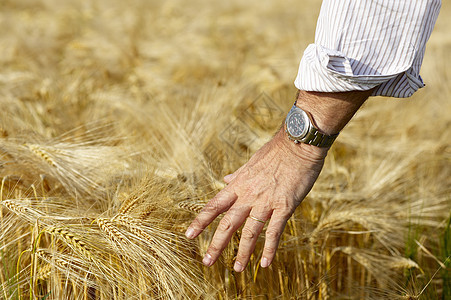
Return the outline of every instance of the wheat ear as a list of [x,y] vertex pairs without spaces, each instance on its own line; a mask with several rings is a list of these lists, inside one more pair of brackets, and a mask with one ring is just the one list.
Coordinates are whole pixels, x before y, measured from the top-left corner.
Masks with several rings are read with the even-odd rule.
[[187,210],[191,212],[198,213],[202,210],[205,205],[205,203],[200,203],[194,200],[190,199],[182,201],[181,201],[177,203],[177,206],[183,209]]
[[43,279],[48,277],[48,276],[51,271],[52,265],[54,265],[58,267],[58,268],[62,270],[66,270],[69,266],[68,262],[54,256],[47,251],[46,251],[42,249],[38,249],[36,252],[37,256],[42,260],[46,262],[47,264],[45,265],[39,270],[37,278],[39,279]]
[[15,201],[11,200],[4,200],[0,203],[11,211],[17,214],[17,215],[24,214],[30,211],[29,210],[26,206],[25,206],[18,204]]
[[100,228],[102,230],[107,233],[109,238],[114,242],[112,243],[118,244],[122,243],[125,241],[122,234],[121,234],[117,228],[110,219],[102,218],[100,218],[96,220],[96,221]]
[[150,242],[154,241],[155,239],[143,230],[140,228],[141,224],[141,222],[127,215],[120,213],[113,218],[117,223],[127,228],[134,234]]
[[64,228],[55,227],[51,227],[44,230],[49,233],[50,233],[59,237],[69,245],[71,246],[82,254],[87,258],[91,260],[93,259],[92,250],[88,247],[86,243],[82,241],[79,237],[71,233],[67,230]]
[[45,161],[45,162],[54,167],[57,167],[57,165],[54,160],[53,160],[45,149],[41,146],[34,144],[26,144],[25,146],[32,152]]

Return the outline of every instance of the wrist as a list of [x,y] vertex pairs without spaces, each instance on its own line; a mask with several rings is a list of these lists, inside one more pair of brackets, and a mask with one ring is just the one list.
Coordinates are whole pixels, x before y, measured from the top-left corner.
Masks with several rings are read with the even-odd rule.
[[299,143],[297,144],[290,140],[283,126],[276,134],[273,139],[276,143],[279,148],[287,155],[293,156],[303,160],[319,161],[324,159],[327,155],[328,151],[331,147],[323,148],[303,143]]
[[303,91],[299,91],[296,106],[309,113],[313,121],[313,125],[323,133],[329,135],[339,133],[345,126],[373,91],[358,91],[335,93],[311,92]]

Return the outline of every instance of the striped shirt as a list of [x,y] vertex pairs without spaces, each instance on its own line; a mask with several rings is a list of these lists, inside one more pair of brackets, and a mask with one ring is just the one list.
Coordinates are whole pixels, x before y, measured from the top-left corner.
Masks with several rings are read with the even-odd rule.
[[435,24],[441,5],[441,0],[323,0],[316,30],[315,42],[307,47],[301,60],[295,84],[298,89],[309,91],[328,92],[339,92],[361,90],[367,90],[377,87],[373,92],[373,96],[408,97],[424,85],[419,73],[424,56],[425,46]]

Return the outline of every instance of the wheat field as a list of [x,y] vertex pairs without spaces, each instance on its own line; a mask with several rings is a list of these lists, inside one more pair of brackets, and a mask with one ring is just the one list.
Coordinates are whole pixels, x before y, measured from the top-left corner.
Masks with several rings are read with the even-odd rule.
[[318,182],[287,224],[274,263],[267,269],[258,268],[265,235],[261,236],[247,270],[237,274],[232,270],[239,239],[239,231],[214,267],[206,268],[201,263],[217,222],[193,242],[183,237],[187,226],[208,200],[224,187],[223,176],[236,170],[275,133],[295,98],[294,80],[303,49],[312,42],[321,0],[255,1],[108,0],[0,0],[0,299],[377,299],[451,299],[451,130],[451,4],[445,0],[436,26],[428,45],[421,73],[427,86],[409,99],[370,98],[344,130],[332,148]]

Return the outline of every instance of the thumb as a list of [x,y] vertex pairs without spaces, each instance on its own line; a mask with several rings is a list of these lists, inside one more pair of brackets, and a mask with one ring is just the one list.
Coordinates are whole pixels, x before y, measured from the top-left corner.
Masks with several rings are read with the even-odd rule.
[[223,177],[225,183],[228,184],[235,179],[235,178],[241,171],[245,166],[247,164],[245,164],[238,169],[232,174],[229,174],[225,176],[224,175],[224,179]]
[[227,174],[229,175],[225,175],[224,178],[223,177],[225,183],[228,184],[232,181],[235,176],[233,175],[235,174]]

